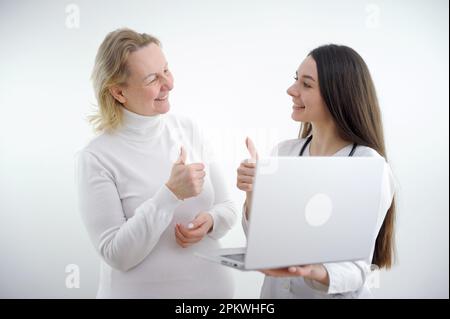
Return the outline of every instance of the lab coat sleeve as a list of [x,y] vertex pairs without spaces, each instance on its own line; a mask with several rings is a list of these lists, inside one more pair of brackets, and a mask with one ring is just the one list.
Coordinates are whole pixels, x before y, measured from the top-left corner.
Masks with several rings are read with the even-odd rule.
[[77,172],[77,184],[81,215],[92,243],[104,261],[112,267],[122,271],[127,271],[140,263],[151,251],[157,243],[161,235],[171,222],[175,208],[182,202],[164,185],[150,198],[136,208],[133,217],[126,219],[112,174],[106,169],[95,155],[88,151],[82,151],[78,156],[76,168]]
[[242,213],[242,219],[241,221],[244,233],[247,238],[248,232],[248,219],[246,217],[246,210],[247,208],[245,203],[243,204]]
[[352,262],[326,263],[322,264],[327,270],[329,278],[329,286],[323,285],[313,280],[307,279],[305,277],[305,283],[314,289],[330,294],[341,294],[360,290],[366,281],[366,278],[370,275],[371,271],[370,265],[364,260]]

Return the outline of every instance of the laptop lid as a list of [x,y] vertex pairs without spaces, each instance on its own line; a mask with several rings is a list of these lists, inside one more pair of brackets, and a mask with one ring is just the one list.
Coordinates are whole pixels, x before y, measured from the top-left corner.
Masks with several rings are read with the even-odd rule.
[[274,268],[295,265],[365,259],[370,255],[374,242],[374,235],[379,207],[382,176],[385,162],[383,158],[367,157],[272,157],[259,160],[255,179],[247,242],[247,253],[245,259],[245,269]]

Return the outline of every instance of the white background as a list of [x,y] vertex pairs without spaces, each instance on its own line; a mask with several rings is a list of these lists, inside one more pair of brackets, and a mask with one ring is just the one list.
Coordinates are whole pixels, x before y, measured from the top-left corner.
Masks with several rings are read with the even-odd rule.
[[[402,298],[449,298],[449,226],[448,167],[449,153],[448,0],[417,1],[346,0],[342,1],[116,1],[105,1],[1,1],[0,6],[0,275],[0,297],[36,298],[94,298],[98,281],[99,259],[89,241],[78,214],[74,178],[74,154],[87,143],[93,134],[85,119],[95,101],[89,77],[98,46],[109,31],[125,26],[155,35],[160,39],[175,78],[175,87],[171,96],[172,111],[190,116],[209,132],[223,165],[234,201],[240,206],[244,197],[235,187],[235,168],[246,155],[244,141],[246,135],[252,136],[263,155],[278,141],[297,137],[299,125],[290,119],[291,103],[285,89],[292,83],[295,70],[310,50],[322,44],[335,43],[351,46],[363,56],[373,74],[383,114],[388,155],[399,184],[397,233],[398,263],[391,271],[381,273],[380,288],[374,290],[375,297]],[[262,281],[262,274],[234,272],[237,287],[235,297],[257,299]],[[77,264],[80,271],[80,288],[66,289],[67,264]],[[223,241],[224,246],[239,246],[245,241],[239,223]]]

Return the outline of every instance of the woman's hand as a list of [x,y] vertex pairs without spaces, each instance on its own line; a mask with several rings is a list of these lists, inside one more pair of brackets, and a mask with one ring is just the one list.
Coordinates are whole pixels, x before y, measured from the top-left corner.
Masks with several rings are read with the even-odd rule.
[[256,163],[258,156],[255,146],[251,139],[247,137],[246,141],[246,145],[250,155],[250,159],[247,159],[242,162],[237,170],[237,186],[239,190],[245,191],[247,196],[246,201],[246,206],[250,207],[251,198],[253,189],[253,185],[256,171]]
[[206,174],[204,170],[204,164],[200,163],[196,163],[187,165],[185,164],[186,158],[186,152],[182,146],[180,155],[177,161],[173,165],[169,181],[165,185],[174,193],[177,198],[182,200],[199,195],[202,191],[204,182],[204,178]]
[[309,265],[297,266],[292,266],[285,268],[273,269],[269,269],[259,270],[263,273],[268,276],[279,277],[294,277],[298,276],[314,280],[326,286],[330,285],[329,284],[329,278],[328,273],[326,269],[323,264],[313,264]]
[[246,141],[246,145],[250,155],[250,159],[247,159],[242,162],[237,170],[237,187],[241,190],[247,192],[247,195],[253,191],[253,186],[254,178],[256,170],[256,163],[258,156],[255,146],[251,139],[247,137]]
[[176,224],[175,229],[175,233],[176,241],[181,247],[185,248],[190,246],[202,240],[205,235],[210,231],[211,231],[214,223],[211,214],[204,212],[200,212],[196,217],[190,224],[186,227],[181,224]]

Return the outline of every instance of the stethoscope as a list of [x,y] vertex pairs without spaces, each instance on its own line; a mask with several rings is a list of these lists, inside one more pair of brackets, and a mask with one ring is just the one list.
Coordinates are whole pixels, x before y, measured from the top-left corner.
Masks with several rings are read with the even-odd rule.
[[[304,151],[311,141],[313,136],[311,135],[310,135],[305,142],[301,149],[299,156],[303,156]],[[354,143],[352,148],[348,156],[351,157],[352,157],[356,149],[357,145],[357,143]]]

